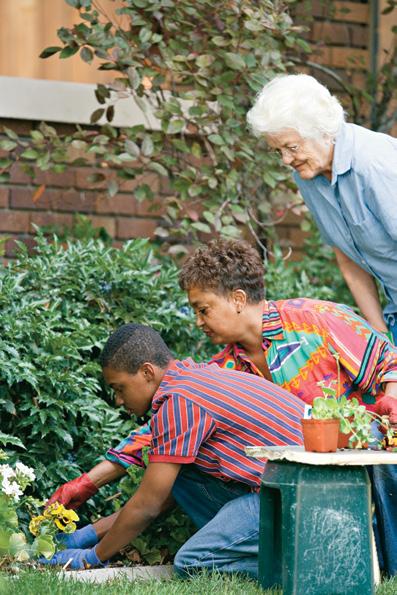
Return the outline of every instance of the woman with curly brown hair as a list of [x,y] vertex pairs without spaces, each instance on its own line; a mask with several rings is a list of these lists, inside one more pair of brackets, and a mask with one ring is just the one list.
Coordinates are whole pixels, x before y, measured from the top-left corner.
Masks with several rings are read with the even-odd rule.
[[[277,301],[267,301],[264,296],[264,273],[262,261],[257,251],[246,242],[230,240],[217,240],[198,249],[186,261],[180,274],[180,286],[188,292],[189,301],[195,312],[197,324],[214,344],[228,344],[212,361],[221,366],[263,376],[309,403],[319,394],[318,382],[335,383],[338,396],[356,397],[368,408],[389,416],[391,423],[397,423],[397,350],[387,339],[347,306],[330,302],[303,298],[297,298]],[[397,574],[397,519],[395,513],[397,506],[397,475],[395,466],[374,466],[372,474],[373,491],[377,513],[378,531],[376,535],[381,566],[390,575]]]
[[[185,261],[180,274],[180,285],[188,294],[189,301],[195,313],[197,324],[214,344],[228,344],[220,353],[212,358],[218,365],[264,376],[310,403],[319,391],[318,382],[337,380],[338,359],[340,369],[338,395],[355,396],[371,409],[379,405],[380,385],[385,384],[385,395],[397,396],[397,352],[385,337],[345,305],[305,298],[271,301],[265,300],[264,269],[259,253],[248,242],[220,239],[199,248]],[[397,400],[386,400],[395,415],[397,420]],[[382,357],[373,357],[382,353]]]

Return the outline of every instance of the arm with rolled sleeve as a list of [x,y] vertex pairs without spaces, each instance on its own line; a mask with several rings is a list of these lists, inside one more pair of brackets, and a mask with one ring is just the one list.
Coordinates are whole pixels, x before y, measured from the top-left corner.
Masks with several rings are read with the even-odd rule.
[[143,531],[154,520],[164,511],[168,508],[172,499],[172,488],[180,469],[180,464],[166,463],[150,463],[147,468],[139,488],[121,511],[113,525],[96,547],[96,554],[103,563],[112,557]]
[[387,327],[384,320],[378,290],[373,276],[361,267],[338,248],[334,247],[334,251],[339,268],[348,287],[356,303],[366,320],[377,330],[383,332],[387,332]]
[[339,355],[339,361],[354,383],[364,392],[368,392],[375,396],[383,391],[387,394],[394,392],[397,386],[397,350],[387,339],[383,334],[377,332],[363,319],[346,307],[337,305],[328,307],[319,314],[317,323],[326,331],[330,351]]
[[116,553],[142,531],[162,512],[169,506],[172,499],[171,493],[173,485],[179,472],[181,464],[188,464],[194,462],[202,442],[206,440],[215,429],[215,423],[206,411],[188,399],[175,395],[170,395],[163,403],[152,419],[151,424],[153,437],[152,442],[152,447],[149,453],[149,464],[145,472],[141,485],[135,494],[122,510],[114,524],[97,547],[96,552],[100,560],[107,560]]
[[[162,405],[152,419],[153,438],[148,465],[139,488],[123,508],[101,541],[91,550],[68,550],[62,553],[62,560],[76,558],[75,567],[83,567],[84,561],[94,560],[94,564],[102,565],[144,530],[157,516],[168,508],[172,501],[172,488],[179,472],[182,463],[188,464],[193,462],[202,443],[215,429],[215,423],[206,411],[191,401],[182,397],[171,395]],[[56,554],[49,564],[61,563]]]
[[158,515],[169,507],[172,500],[172,488],[180,469],[180,464],[164,463],[154,463],[148,465],[141,483],[134,495],[120,511],[113,525],[100,542],[92,547],[88,549],[67,549],[56,553],[49,561],[43,558],[39,560],[42,564],[57,565],[63,565],[69,562],[72,569],[81,569],[93,566],[105,566],[108,560],[118,552],[145,529]]
[[388,416],[391,424],[397,424],[397,349],[387,339],[384,335],[378,333],[363,321],[360,325],[360,318],[352,314],[352,323],[346,325],[346,321],[328,315],[326,323],[330,328],[329,338],[334,350],[339,353],[341,365],[347,370],[352,379],[364,392],[368,392],[376,397],[375,412],[381,416]]
[[132,465],[136,465],[141,467],[145,466],[143,459],[142,451],[143,447],[151,445],[152,435],[151,436],[150,422],[134,430],[115,447],[108,450],[105,456],[108,461],[115,463],[126,469]]

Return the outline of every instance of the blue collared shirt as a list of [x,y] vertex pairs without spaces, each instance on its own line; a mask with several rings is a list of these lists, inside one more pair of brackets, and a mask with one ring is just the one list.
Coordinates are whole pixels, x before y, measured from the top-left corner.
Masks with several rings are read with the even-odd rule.
[[338,248],[365,270],[379,280],[385,292],[388,302],[384,314],[397,313],[397,139],[385,134],[374,132],[356,125],[344,123],[336,139],[334,153],[331,182],[321,174],[310,180],[304,180],[294,171],[294,178],[306,204],[314,217],[324,242]]

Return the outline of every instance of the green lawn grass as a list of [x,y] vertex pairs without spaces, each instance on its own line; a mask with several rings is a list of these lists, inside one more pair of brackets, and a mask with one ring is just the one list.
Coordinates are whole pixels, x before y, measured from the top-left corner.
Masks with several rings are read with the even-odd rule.
[[[0,595],[120,595],[149,595],[255,595],[263,595],[264,591],[259,586],[257,582],[240,578],[235,576],[223,576],[219,574],[210,575],[199,575],[194,578],[182,581],[178,579],[164,580],[140,580],[132,581],[124,579],[111,581],[104,584],[84,583],[80,581],[60,579],[54,571],[38,572],[31,570],[21,572],[18,576],[0,578]],[[278,591],[266,591],[275,595]]]
[[[219,574],[203,575],[184,581],[177,579],[160,581],[156,580],[144,581],[140,580],[132,582],[126,579],[109,582],[103,585],[85,583],[73,580],[65,580],[58,577],[56,571],[51,569],[41,572],[30,570],[22,571],[17,575],[11,575],[0,574],[0,595],[124,595],[152,595],[249,595],[280,594],[280,591],[263,591],[255,581]],[[397,595],[397,577],[395,579],[383,582],[376,590],[376,595]]]

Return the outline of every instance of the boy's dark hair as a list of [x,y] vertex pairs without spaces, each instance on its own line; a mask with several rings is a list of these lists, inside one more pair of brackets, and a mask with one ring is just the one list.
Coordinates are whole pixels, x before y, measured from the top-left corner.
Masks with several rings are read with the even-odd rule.
[[122,326],[112,333],[104,347],[99,359],[102,368],[106,367],[110,367],[120,371],[125,371],[132,374],[136,374],[143,363],[149,362],[163,368],[167,367],[168,363],[174,358],[159,333],[150,327],[140,324],[130,323]]
[[182,267],[179,277],[180,288],[187,291],[195,286],[203,290],[209,289],[221,295],[228,295],[232,290],[241,289],[246,292],[248,302],[257,303],[264,299],[264,266],[258,251],[246,241],[218,239],[211,241],[208,245],[200,247],[186,260]]

